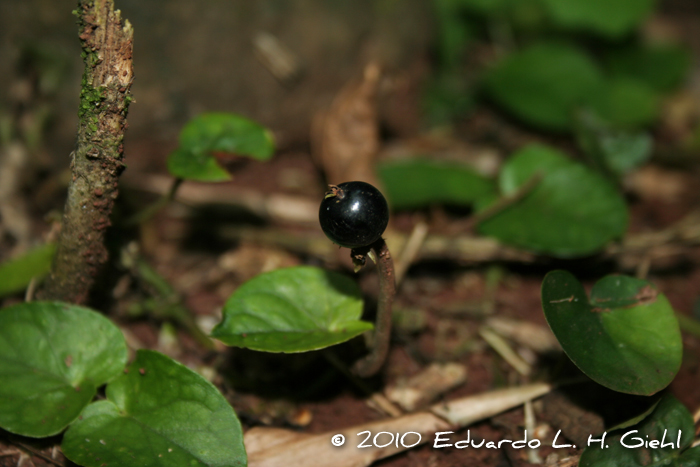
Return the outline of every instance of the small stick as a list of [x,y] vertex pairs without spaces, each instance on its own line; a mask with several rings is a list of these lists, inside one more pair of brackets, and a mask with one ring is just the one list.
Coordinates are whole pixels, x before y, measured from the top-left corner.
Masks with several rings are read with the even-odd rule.
[[51,458],[51,457],[44,454],[40,451],[26,444],[16,440],[10,438],[9,442],[19,447],[20,449],[40,458],[46,462],[50,463],[59,467],[63,467],[64,463]]
[[[375,329],[372,341],[372,347],[369,354],[354,364],[352,372],[361,377],[368,377],[377,373],[386,359],[388,352],[391,334],[392,320],[392,304],[396,289],[394,267],[390,252],[384,240],[380,238],[370,248],[370,258],[373,252],[376,258],[379,277],[380,289]],[[356,257],[356,250],[353,250],[353,257]]]
[[651,265],[652,261],[652,257],[648,254],[643,256],[640,263],[637,265],[636,272],[635,276],[640,279],[645,279],[648,275]]
[[479,330],[480,335],[497,353],[519,373],[524,376],[530,375],[532,369],[530,365],[521,358],[517,354],[508,344],[504,339],[494,332],[487,328],[482,326]]
[[25,302],[29,302],[33,301],[34,295],[35,294],[38,283],[37,278],[33,277],[28,285],[28,286],[25,293]]
[[396,283],[399,284],[410,266],[416,258],[428,234],[428,225],[425,221],[421,221],[416,224],[406,242],[397,260],[395,269],[396,275]]
[[[524,419],[525,429],[535,436],[536,424],[536,420],[532,400],[529,400],[524,403]],[[528,462],[535,464],[542,464],[542,460],[539,454],[538,448],[529,448],[527,451]]]

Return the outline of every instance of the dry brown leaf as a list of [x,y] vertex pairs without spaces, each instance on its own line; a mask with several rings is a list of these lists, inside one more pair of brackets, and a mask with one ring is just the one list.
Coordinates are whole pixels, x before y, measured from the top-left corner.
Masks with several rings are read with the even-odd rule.
[[325,172],[327,181],[334,184],[350,181],[359,180],[378,185],[374,170],[375,160],[379,147],[379,135],[376,99],[378,86],[381,76],[380,67],[375,63],[371,63],[365,67],[363,78],[359,83],[353,82],[345,86],[336,97],[327,111],[318,113],[314,118],[311,137],[314,157]]

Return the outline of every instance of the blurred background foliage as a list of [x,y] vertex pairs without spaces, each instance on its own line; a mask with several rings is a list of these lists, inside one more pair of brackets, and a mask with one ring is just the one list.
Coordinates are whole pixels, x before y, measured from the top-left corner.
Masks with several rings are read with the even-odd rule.
[[[564,132],[573,130],[573,108],[587,107],[612,126],[639,128],[651,125],[659,114],[660,98],[677,88],[686,77],[690,63],[689,49],[675,38],[643,31],[659,4],[652,0],[447,0],[316,1],[306,0],[239,2],[212,1],[197,6],[183,0],[143,2],[121,0],[117,5],[139,31],[135,44],[137,79],[133,91],[138,104],[131,109],[130,141],[147,136],[160,142],[173,142],[180,127],[200,112],[214,110],[236,111],[274,130],[282,147],[306,141],[313,111],[328,104],[339,88],[369,61],[378,61],[394,78],[382,107],[383,122],[392,134],[407,135],[427,126],[443,124],[468,115],[485,98],[531,127]],[[16,84],[17,76],[33,75],[42,93],[55,95],[56,113],[52,130],[62,149],[71,147],[80,63],[74,52],[76,41],[70,2],[34,0],[2,2],[0,6],[0,57],[0,106],[6,113],[23,94]],[[257,45],[262,31],[275,37],[293,54],[297,68],[287,82],[278,80],[261,61]],[[424,113],[417,118],[404,110],[416,101],[422,101]]]
[[[623,177],[660,153],[659,144],[693,155],[700,144],[693,58],[700,50],[689,33],[700,16],[694,3],[686,0],[386,0],[375,1],[265,0],[251,2],[156,0],[147,3],[120,0],[116,4],[135,27],[135,80],[125,151],[129,168],[124,178],[141,173],[164,173],[169,154],[191,155],[177,144],[203,113],[232,112],[258,123],[256,138],[276,143],[276,154],[313,153],[312,123],[371,62],[381,67],[376,106],[381,149],[377,166],[369,159],[396,210],[425,209],[438,204],[481,212],[479,231],[516,246],[564,256],[588,254],[626,231],[628,212],[620,207]],[[36,214],[61,208],[56,188],[65,183],[66,157],[73,148],[81,64],[76,52],[78,43],[70,4],[45,0],[0,3],[0,87],[0,145],[7,147],[18,141],[33,154],[21,182],[26,190],[47,173],[65,174],[32,194]],[[513,172],[533,175],[536,168],[544,179],[532,198],[543,200],[541,215],[567,211],[571,186],[599,187],[605,212],[617,215],[598,230],[595,208],[579,195],[577,224],[599,235],[573,234],[556,247],[544,231],[525,233],[536,224],[521,202],[500,213],[489,213],[503,198],[522,195],[527,186],[527,176],[508,188],[504,183]],[[485,146],[498,154],[486,168],[477,166],[474,149],[460,153],[453,147],[411,146],[410,140],[436,134],[449,135],[447,146],[459,141]],[[240,142],[207,148],[202,175],[224,181],[230,175],[213,160],[223,152],[240,152]],[[295,193],[316,197],[324,183],[316,160],[318,171],[296,176]],[[525,148],[530,155],[516,164],[502,162]],[[261,179],[249,181],[259,190],[281,188]],[[393,158],[389,142],[404,143],[404,152]],[[284,65],[270,64],[271,43]],[[575,156],[573,162],[549,164],[555,146],[557,162]],[[192,166],[182,163],[178,178],[193,171]],[[197,130],[219,133],[205,125]]]
[[[435,122],[445,121],[470,110],[482,94],[526,124],[546,130],[571,131],[574,125],[574,114],[577,109],[591,110],[608,123],[616,127],[637,128],[651,125],[658,116],[660,98],[678,87],[687,75],[690,63],[690,53],[686,47],[668,38],[642,36],[640,28],[651,16],[656,5],[653,0],[564,0],[487,1],[481,0],[436,0],[435,6],[438,23],[438,63],[431,92],[427,94],[426,105],[428,118]],[[466,57],[476,55],[484,44],[490,45],[487,71]]]

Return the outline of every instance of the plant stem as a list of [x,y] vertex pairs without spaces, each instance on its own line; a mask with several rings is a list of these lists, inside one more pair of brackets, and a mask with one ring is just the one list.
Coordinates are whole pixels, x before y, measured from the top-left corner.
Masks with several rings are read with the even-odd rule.
[[679,323],[679,326],[681,330],[693,335],[694,336],[700,338],[700,322],[697,320],[677,312],[675,313],[676,317]]
[[122,265],[130,270],[133,276],[146,285],[150,290],[155,301],[153,306],[144,306],[145,311],[158,318],[174,321],[178,325],[182,327],[199,343],[208,350],[214,350],[214,343],[199,327],[189,310],[183,305],[182,300],[169,282],[154,269],[150,265],[139,253],[137,248],[127,247],[122,252]]
[[159,211],[173,201],[178,189],[185,179],[179,178],[175,178],[167,192],[162,194],[155,202],[132,216],[126,223],[128,225],[134,225],[144,223],[150,219]]
[[70,184],[62,222],[62,228],[51,272],[43,288],[38,294],[39,298],[78,303],[85,302],[99,268],[107,259],[107,250],[103,242],[105,231],[110,224],[110,214],[118,192],[118,177],[123,169],[123,137],[127,125],[126,116],[131,97],[129,92],[133,77],[132,53],[133,49],[133,29],[128,21],[122,21],[119,11],[114,10],[113,0],[80,0],[76,13],[78,19],[85,66],[80,93],[79,122],[76,149],[72,155]]
[[150,219],[171,202],[175,199],[175,194],[185,180],[179,177],[175,179],[167,192],[162,194],[154,203],[147,206],[143,209],[132,216],[126,221],[126,225],[133,225],[142,224]]
[[377,260],[380,287],[375,330],[373,335],[370,353],[353,365],[353,372],[361,377],[368,377],[377,373],[386,359],[390,342],[392,322],[392,304],[396,289],[394,267],[390,252],[384,240],[380,238],[370,248]]

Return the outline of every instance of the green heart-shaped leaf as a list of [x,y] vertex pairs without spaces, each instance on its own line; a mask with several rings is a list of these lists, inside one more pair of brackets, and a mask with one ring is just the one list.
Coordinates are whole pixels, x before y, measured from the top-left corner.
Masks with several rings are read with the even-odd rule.
[[50,272],[51,264],[56,248],[56,243],[47,243],[31,250],[23,255],[0,264],[0,297],[24,290],[34,278],[40,279]]
[[603,80],[601,72],[592,60],[581,50],[573,46],[556,43],[542,43],[533,45],[519,52],[510,54],[488,73],[485,84],[489,93],[496,102],[518,117],[530,124],[553,130],[567,130],[571,127],[574,110],[587,103],[593,90],[597,88]]
[[120,330],[105,317],[89,309],[73,305],[50,302],[32,302],[15,305],[0,311],[0,428],[26,436],[41,437],[53,435],[61,431],[78,416],[83,408],[92,400],[98,387],[119,375],[126,363],[127,355],[126,345]]
[[545,277],[542,287],[542,305],[549,325],[569,358],[588,376],[600,384],[616,391],[642,395],[652,395],[667,386],[679,370],[682,357],[682,342],[678,324],[671,306],[665,296],[657,291],[649,282],[625,276],[606,276],[593,287],[589,301],[583,287],[574,276],[565,271],[552,271]]
[[230,173],[220,165],[214,156],[208,152],[204,152],[196,153],[190,150],[178,148],[168,156],[167,167],[171,175],[184,179],[189,180],[209,182],[218,182],[227,181],[231,179]]
[[590,107],[604,120],[615,126],[629,128],[639,127],[651,124],[657,117],[659,109],[659,102],[658,97],[652,89],[644,82],[633,78],[621,77],[602,82],[592,93],[588,100]]
[[82,413],[80,419],[71,425],[63,439],[62,448],[65,455],[74,462],[89,467],[138,465],[144,467],[159,466],[186,467],[197,466],[242,467],[247,463],[240,424],[231,406],[213,385],[191,370],[166,356],[150,350],[140,350],[127,372],[108,385],[106,392],[107,399],[90,404]]
[[653,89],[659,92],[668,92],[673,90],[681,84],[688,73],[693,58],[688,49],[675,45],[665,44],[641,46],[637,45],[614,49],[606,56],[606,63],[614,76],[620,76],[632,78],[643,81]]
[[598,170],[605,174],[611,174],[619,177],[643,164],[651,157],[653,146],[653,140],[647,132],[618,130],[605,123],[595,115],[589,112],[582,112],[577,116],[576,135],[578,144],[589,160]]
[[523,149],[511,157],[502,169],[499,180],[502,195],[511,195],[530,179],[538,174],[542,177],[538,184],[521,199],[479,224],[479,229],[483,234],[495,237],[505,243],[528,249],[561,257],[571,257],[589,254],[601,248],[609,241],[622,235],[626,229],[628,217],[625,201],[612,185],[600,175],[584,166],[571,160],[556,150],[534,144]]
[[378,169],[380,177],[392,207],[396,209],[422,207],[435,203],[443,203],[461,205],[470,205],[480,198],[494,191],[495,187],[493,181],[487,179],[465,165],[439,162],[428,160],[419,159],[397,162],[392,162],[381,164]]
[[[640,423],[605,435],[605,450],[599,441],[587,447],[580,458],[579,467],[598,467],[617,466],[636,467],[651,466],[700,467],[700,447],[686,449],[693,440],[694,430],[693,418],[687,409],[671,395],[666,395],[660,401],[651,414]],[[602,439],[598,435],[595,439]],[[649,445],[656,441],[654,446]]]
[[319,349],[346,341],[372,328],[372,324],[359,320],[362,313],[362,301],[359,289],[353,281],[340,274],[313,267],[301,266],[280,269],[257,276],[243,285],[229,298],[224,307],[223,321],[214,328],[212,336],[229,345],[271,352],[299,352]]
[[190,121],[183,129],[180,134],[180,145],[168,158],[168,169],[172,175],[185,179],[204,181],[223,181],[231,178],[229,173],[221,167],[214,156],[213,152],[221,152],[254,158],[260,160],[267,160],[274,154],[274,141],[271,133],[264,127],[252,121],[235,114],[225,113],[207,113],[198,116]]
[[491,16],[506,11],[511,5],[511,0],[462,0],[455,2],[447,0],[442,2],[451,5],[455,5],[470,11],[476,12],[486,16]]
[[643,21],[651,12],[654,6],[655,0],[544,0],[544,4],[548,9],[552,18],[558,26],[574,29],[581,29],[614,39],[629,33]]

